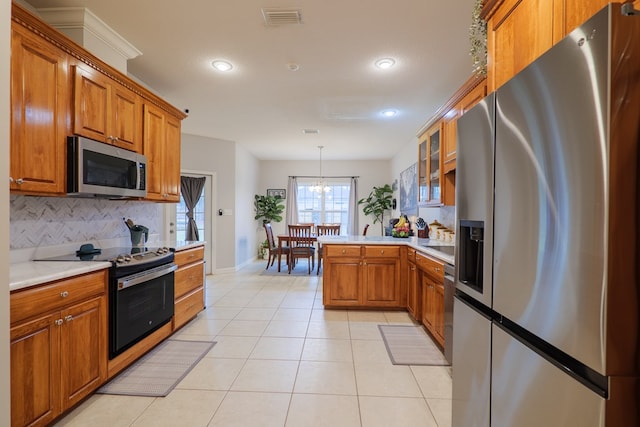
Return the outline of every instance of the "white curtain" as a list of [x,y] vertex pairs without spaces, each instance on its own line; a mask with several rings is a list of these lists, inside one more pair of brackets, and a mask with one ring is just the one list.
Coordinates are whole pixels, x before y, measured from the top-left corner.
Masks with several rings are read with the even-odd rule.
[[298,222],[297,190],[298,188],[297,178],[290,176],[288,180],[288,186],[287,191],[288,195],[286,205],[286,224],[297,224]]
[[359,216],[358,212],[357,181],[357,177],[352,177],[350,185],[349,204],[349,215],[347,227],[347,235],[356,235],[360,234],[358,228],[359,230],[358,219]]

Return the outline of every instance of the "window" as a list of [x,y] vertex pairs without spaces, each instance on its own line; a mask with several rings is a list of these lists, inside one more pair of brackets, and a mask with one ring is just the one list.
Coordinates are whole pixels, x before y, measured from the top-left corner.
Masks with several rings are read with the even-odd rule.
[[347,232],[347,227],[349,212],[349,203],[350,181],[341,181],[325,182],[331,191],[319,193],[310,191],[310,186],[314,185],[316,181],[299,179],[298,186],[297,200],[298,210],[298,221],[302,223],[307,222],[312,222],[316,224],[327,223],[342,223],[341,234],[345,235]]
[[[180,202],[176,207],[176,237],[178,241],[182,241],[186,240],[187,216],[186,217],[187,208],[181,194]],[[205,214],[205,193],[204,191],[194,209],[194,219],[198,228],[199,240],[204,240]]]

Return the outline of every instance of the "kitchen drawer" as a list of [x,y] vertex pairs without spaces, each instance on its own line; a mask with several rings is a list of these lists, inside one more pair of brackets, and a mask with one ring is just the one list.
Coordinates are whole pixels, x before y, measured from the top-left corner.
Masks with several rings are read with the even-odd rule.
[[204,309],[204,288],[202,287],[177,300],[175,306],[173,325],[174,325],[174,330],[180,327],[194,317],[201,311]]
[[87,299],[93,296],[105,293],[107,284],[107,269],[95,272],[34,287],[18,290],[10,294],[10,323],[14,323],[43,313],[54,311]]
[[191,263],[205,259],[204,258],[204,245],[199,247],[175,252],[175,263],[179,266],[185,265]]
[[174,292],[175,297],[177,298],[200,286],[203,286],[204,282],[204,264],[202,261],[197,263],[181,267],[175,272],[174,281],[175,279]]
[[389,258],[399,258],[400,254],[400,246],[374,245],[370,246],[365,246],[365,257],[368,258],[380,257]]
[[442,263],[418,253],[416,256],[416,263],[419,269],[429,275],[435,280],[440,282],[444,280],[444,266]]
[[415,262],[416,254],[416,250],[412,248],[408,247],[407,250],[407,260],[411,262]]
[[325,244],[323,247],[323,252],[329,257],[359,257],[361,253],[361,247],[357,245],[329,245]]

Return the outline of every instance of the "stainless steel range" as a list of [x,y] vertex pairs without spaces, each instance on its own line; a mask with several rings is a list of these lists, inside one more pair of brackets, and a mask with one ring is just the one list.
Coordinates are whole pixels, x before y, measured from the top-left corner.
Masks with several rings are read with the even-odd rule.
[[137,342],[171,320],[174,314],[174,271],[178,268],[174,261],[174,253],[168,247],[123,247],[98,250],[91,245],[83,245],[76,253],[43,259],[38,261],[102,261],[111,262],[112,266],[109,273],[109,357],[112,358],[129,348]]

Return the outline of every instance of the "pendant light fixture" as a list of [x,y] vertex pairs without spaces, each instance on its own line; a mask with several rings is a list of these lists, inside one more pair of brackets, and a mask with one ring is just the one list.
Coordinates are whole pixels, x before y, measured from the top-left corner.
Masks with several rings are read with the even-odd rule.
[[317,182],[309,187],[309,191],[319,193],[325,192],[326,193],[331,191],[331,188],[324,182],[322,172],[322,150],[325,146],[318,146],[320,151],[319,162],[319,178]]

